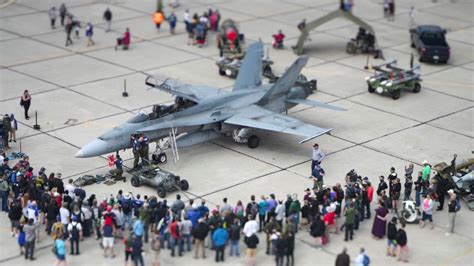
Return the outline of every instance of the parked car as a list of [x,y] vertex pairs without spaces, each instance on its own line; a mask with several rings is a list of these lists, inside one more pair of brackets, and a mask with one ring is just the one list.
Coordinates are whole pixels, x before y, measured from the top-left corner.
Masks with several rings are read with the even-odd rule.
[[438,26],[434,25],[421,25],[410,30],[411,42],[411,47],[416,48],[420,56],[419,59],[420,62],[427,61],[425,62],[445,63],[449,60],[450,54],[450,48],[445,38],[446,30]]

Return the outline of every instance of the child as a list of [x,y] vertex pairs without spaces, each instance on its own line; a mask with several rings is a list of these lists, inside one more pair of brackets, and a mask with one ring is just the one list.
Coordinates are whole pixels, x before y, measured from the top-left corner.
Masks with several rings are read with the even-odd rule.
[[23,230],[23,224],[21,224],[19,228],[18,243],[18,244],[20,248],[20,255],[23,255],[24,253],[24,248],[26,240],[25,232]]

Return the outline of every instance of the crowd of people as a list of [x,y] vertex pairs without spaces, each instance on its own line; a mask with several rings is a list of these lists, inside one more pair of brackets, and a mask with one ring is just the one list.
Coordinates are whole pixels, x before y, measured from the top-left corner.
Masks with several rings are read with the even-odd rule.
[[[315,143],[312,160],[313,189],[306,188],[301,199],[297,194],[287,195],[285,199],[272,193],[259,196],[251,195],[246,205],[239,199],[233,207],[226,198],[211,208],[204,199],[189,199],[186,204],[179,193],[171,204],[154,196],[142,196],[120,190],[117,194],[102,198],[87,194],[85,190],[75,186],[71,178],[64,184],[60,173],[47,175],[45,167],[35,172],[26,155],[12,166],[4,152],[0,169],[0,190],[2,211],[7,212],[11,223],[11,236],[17,238],[21,253],[28,259],[35,260],[35,242],[39,241],[43,230],[54,242],[53,251],[57,259],[57,265],[65,265],[67,250],[72,255],[80,255],[80,241],[91,236],[100,241],[104,257],[114,258],[117,253],[115,246],[120,238],[124,244],[124,259],[133,261],[135,265],[144,265],[143,251],[147,242],[155,254],[153,263],[158,263],[160,250],[168,249],[171,256],[180,256],[194,249],[194,258],[206,258],[207,249],[215,250],[215,262],[225,261],[226,253],[230,256],[241,256],[240,243],[247,245],[245,253],[247,263],[254,266],[256,262],[256,249],[258,245],[265,245],[265,254],[274,257],[275,265],[294,264],[295,237],[300,231],[307,232],[314,238],[314,246],[321,247],[334,241],[332,236],[344,230],[344,241],[351,241],[362,222],[373,218],[372,234],[374,239],[387,238],[387,256],[397,256],[399,260],[408,261],[408,238],[405,228],[405,221],[399,217],[400,182],[395,169],[391,168],[388,177],[389,185],[382,175],[376,190],[368,178],[359,176],[354,170],[349,171],[344,186],[339,183],[329,186],[325,183],[322,165],[325,155]],[[422,219],[421,228],[430,220],[432,226],[433,197],[440,199],[432,186],[431,167],[428,162],[423,162],[424,168],[416,182],[416,197],[423,197],[421,204]],[[453,232],[455,216],[459,203],[453,191],[448,189],[450,224],[448,234]],[[405,199],[411,198],[411,177],[414,165],[410,164],[405,169]],[[370,259],[363,249],[355,261],[360,265],[368,265]],[[347,252],[343,251],[337,258],[336,265],[349,265]],[[372,213],[371,209],[374,193],[378,195],[377,206]]]

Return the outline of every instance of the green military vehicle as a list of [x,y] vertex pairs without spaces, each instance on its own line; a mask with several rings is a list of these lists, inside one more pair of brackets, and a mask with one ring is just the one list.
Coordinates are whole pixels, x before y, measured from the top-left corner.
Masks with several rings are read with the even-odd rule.
[[408,70],[405,70],[396,66],[397,60],[392,61],[381,65],[371,66],[375,71],[374,75],[369,77],[365,79],[368,85],[368,91],[371,93],[378,92],[376,93],[382,94],[386,93],[391,95],[392,99],[396,100],[400,98],[401,92],[403,90],[410,90],[415,93],[420,92],[421,88],[420,82],[421,82],[421,75],[414,70],[418,70],[421,67],[419,65],[415,67]]

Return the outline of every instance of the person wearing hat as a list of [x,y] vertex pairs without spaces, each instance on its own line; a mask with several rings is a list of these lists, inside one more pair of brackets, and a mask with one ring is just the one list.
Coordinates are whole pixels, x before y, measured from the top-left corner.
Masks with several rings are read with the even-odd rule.
[[445,234],[449,236],[450,234],[454,233],[454,228],[455,218],[457,211],[459,211],[460,202],[455,193],[453,189],[451,189],[447,191],[447,192],[449,196],[448,209],[448,222],[449,220],[448,228],[449,228],[447,233]]
[[312,172],[316,165],[320,165],[323,160],[324,160],[325,156],[326,156],[324,152],[322,152],[319,148],[319,146],[316,142],[313,146],[312,158],[311,171]]

